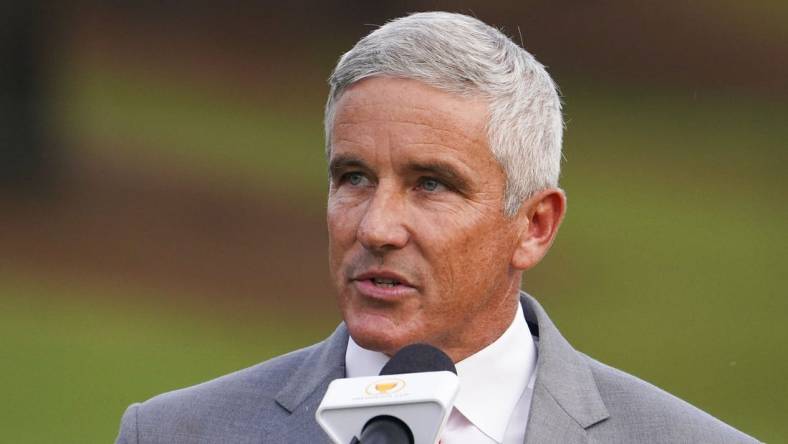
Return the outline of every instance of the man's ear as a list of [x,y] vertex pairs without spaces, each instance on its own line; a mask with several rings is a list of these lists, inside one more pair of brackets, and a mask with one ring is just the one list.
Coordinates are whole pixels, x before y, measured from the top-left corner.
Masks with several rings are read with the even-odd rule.
[[551,246],[566,211],[566,196],[562,189],[550,188],[534,195],[523,203],[516,217],[520,226],[520,231],[517,247],[512,258],[512,267],[519,270],[527,270],[536,265],[546,254]]

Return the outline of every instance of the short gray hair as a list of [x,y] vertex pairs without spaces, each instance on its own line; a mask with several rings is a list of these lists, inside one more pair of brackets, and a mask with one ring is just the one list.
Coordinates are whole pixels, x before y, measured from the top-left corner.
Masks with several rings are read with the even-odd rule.
[[325,112],[326,153],[330,155],[330,144],[336,103],[346,89],[359,80],[376,75],[406,78],[419,81],[450,93],[471,97],[481,97],[488,102],[489,120],[487,126],[488,142],[493,155],[505,172],[507,179],[504,201],[505,212],[509,217],[516,214],[522,202],[540,190],[557,186],[560,170],[563,123],[560,98],[557,87],[542,65],[530,54],[501,32],[477,19],[460,14],[443,12],[427,12],[414,14],[391,21],[364,37],[349,51],[342,56],[329,80],[330,90]]

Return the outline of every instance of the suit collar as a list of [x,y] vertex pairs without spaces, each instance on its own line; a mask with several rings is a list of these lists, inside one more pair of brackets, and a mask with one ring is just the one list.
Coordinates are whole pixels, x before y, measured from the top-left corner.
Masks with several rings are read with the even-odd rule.
[[[546,442],[540,438],[553,436],[558,426],[568,441],[580,441],[585,434],[585,429],[610,417],[598,391],[594,378],[586,361],[562,336],[538,302],[522,291],[520,298],[526,320],[534,336],[538,338],[538,357],[533,399],[527,429],[527,442]],[[348,341],[348,334],[345,324],[341,323],[330,337],[308,350],[306,357],[274,399],[285,409],[292,412],[303,402],[317,391],[323,392],[331,380],[345,377],[344,357]],[[318,404],[321,397],[313,397]]]
[[[335,330],[331,336],[307,350],[307,355],[300,365],[290,377],[275,398],[278,403],[289,412],[293,411],[316,391],[324,392],[331,380],[345,377],[345,367],[344,358],[349,336],[345,324],[341,323]],[[322,396],[315,400],[319,403]]]
[[603,402],[588,364],[580,353],[573,349],[560,333],[538,302],[526,293],[521,292],[521,301],[527,322],[537,329],[538,343],[537,375],[534,387],[534,394],[527,432],[529,438],[538,432],[541,425],[548,426],[550,424],[540,424],[540,418],[550,411],[554,421],[558,421],[555,415],[568,416],[582,430],[608,418],[609,414]]

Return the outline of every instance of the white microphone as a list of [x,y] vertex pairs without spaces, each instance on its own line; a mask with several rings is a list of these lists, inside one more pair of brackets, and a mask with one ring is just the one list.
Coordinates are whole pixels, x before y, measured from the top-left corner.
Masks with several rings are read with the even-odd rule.
[[459,390],[459,382],[453,362],[445,353],[427,344],[412,344],[403,348],[384,366],[379,376],[337,379],[331,382],[323,399],[316,412],[316,420],[335,444],[358,443],[362,444],[373,443],[381,444],[390,443],[435,444],[450,413]]

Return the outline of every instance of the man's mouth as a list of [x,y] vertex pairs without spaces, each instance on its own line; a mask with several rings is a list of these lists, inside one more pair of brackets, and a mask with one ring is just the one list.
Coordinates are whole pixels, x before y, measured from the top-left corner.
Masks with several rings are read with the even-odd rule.
[[413,294],[412,292],[417,291],[416,287],[412,284],[402,275],[389,270],[375,270],[362,273],[355,276],[351,280],[355,282],[355,288],[361,292],[365,296],[377,299],[394,299]]
[[373,278],[369,280],[375,285],[379,287],[393,287],[401,284],[400,283],[400,282],[396,280],[392,279],[382,278]]

